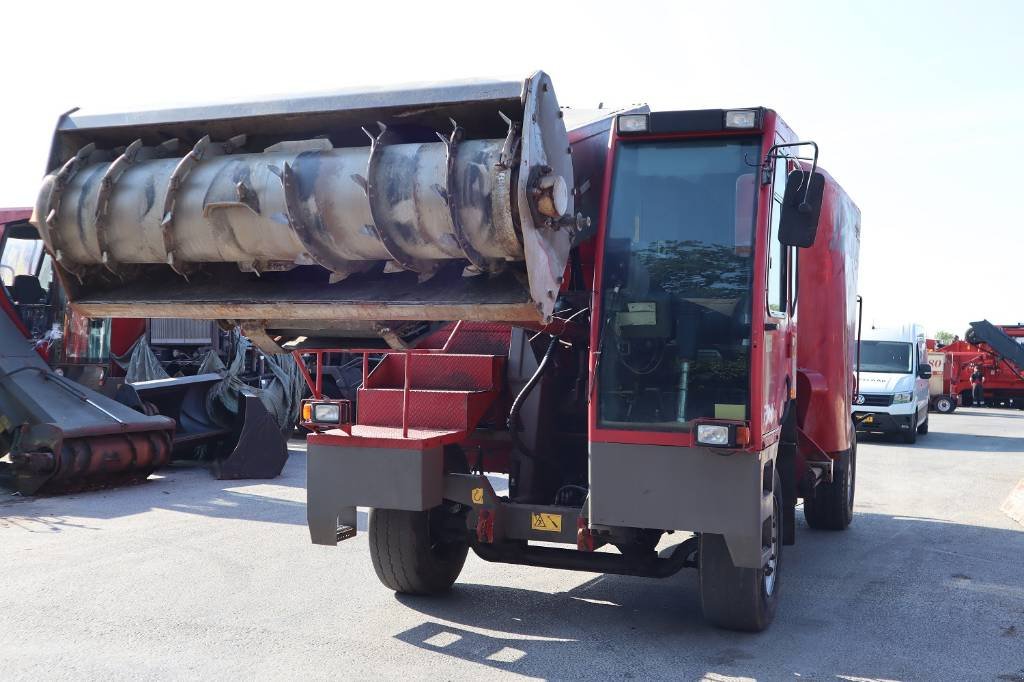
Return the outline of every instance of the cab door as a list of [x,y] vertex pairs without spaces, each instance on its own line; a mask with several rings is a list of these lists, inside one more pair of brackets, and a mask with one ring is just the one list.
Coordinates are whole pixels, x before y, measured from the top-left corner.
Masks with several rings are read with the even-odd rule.
[[[775,159],[770,190],[770,213],[766,246],[766,267],[765,298],[763,305],[764,340],[763,345],[763,406],[762,425],[763,433],[768,434],[780,425],[783,411],[795,379],[795,327],[792,322],[794,303],[791,282],[795,282],[795,255],[793,247],[784,247],[779,241],[779,224],[787,175],[792,162],[784,156]],[[784,141],[777,138],[778,144]]]

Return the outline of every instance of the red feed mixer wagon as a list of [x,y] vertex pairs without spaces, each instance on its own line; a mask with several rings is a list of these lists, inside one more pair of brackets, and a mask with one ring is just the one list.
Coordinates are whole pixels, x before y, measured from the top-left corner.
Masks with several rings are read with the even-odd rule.
[[[524,81],[459,83],[125,115],[72,115],[61,120],[34,216],[75,306],[85,315],[216,318],[239,326],[266,352],[294,352],[310,367],[307,520],[313,543],[331,545],[357,534],[357,507],[369,507],[368,549],[379,580],[399,593],[443,593],[455,582],[470,550],[485,561],[661,578],[695,566],[703,612],[717,626],[747,630],[765,629],[777,611],[784,545],[795,541],[794,509],[801,497],[810,526],[842,531],[852,520],[856,447],[850,407],[854,392],[859,211],[833,178],[817,167],[817,146],[799,139],[771,108],[583,113],[559,108],[550,77],[538,72]],[[350,424],[340,402],[323,397],[318,361],[325,348],[361,354],[363,375]],[[680,531],[686,539],[671,548],[658,547],[666,535]]]

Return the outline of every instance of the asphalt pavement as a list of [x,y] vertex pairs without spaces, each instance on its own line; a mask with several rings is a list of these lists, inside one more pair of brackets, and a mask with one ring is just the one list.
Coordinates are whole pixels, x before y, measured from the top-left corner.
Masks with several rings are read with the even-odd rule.
[[965,408],[951,415],[931,415],[931,433],[911,446],[868,438],[859,443],[855,523],[844,533],[811,531],[798,513],[797,545],[784,548],[781,603],[775,623],[763,634],[741,634],[712,629],[701,618],[693,570],[659,580],[487,564],[471,555],[452,594],[439,598],[397,597],[378,583],[370,563],[365,533],[334,548],[310,545],[305,525],[305,454],[297,440],[282,478],[266,482],[220,482],[197,468],[172,468],[135,487],[42,499],[0,498],[0,677],[9,680],[78,679],[354,679],[479,680],[495,678],[733,680],[1024,680],[1024,484],[1024,412]]

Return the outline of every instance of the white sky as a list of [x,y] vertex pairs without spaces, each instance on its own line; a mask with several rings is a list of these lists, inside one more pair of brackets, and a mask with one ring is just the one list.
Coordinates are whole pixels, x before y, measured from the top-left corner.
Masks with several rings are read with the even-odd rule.
[[865,322],[892,323],[912,321],[962,334],[969,321],[985,317],[996,323],[1024,322],[1024,224],[1020,212],[1020,119],[1024,114],[1024,2],[672,2],[446,2],[330,3],[94,2],[7,2],[0,9],[5,44],[0,80],[5,93],[0,118],[0,206],[31,205],[45,164],[52,127],[60,113],[76,105],[87,111],[135,110],[357,86],[476,77],[522,78],[538,68],[550,72],[561,104],[580,107],[648,101],[655,109],[764,105],[778,110],[800,136],[820,143],[823,165],[843,184],[863,212],[860,289],[865,299]]

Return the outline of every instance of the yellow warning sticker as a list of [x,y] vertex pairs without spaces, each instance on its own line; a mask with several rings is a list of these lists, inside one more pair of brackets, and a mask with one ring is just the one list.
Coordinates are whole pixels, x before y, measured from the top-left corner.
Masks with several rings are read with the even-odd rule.
[[482,504],[484,500],[484,492],[482,487],[478,487],[471,490],[471,497],[473,504]]
[[535,513],[531,515],[531,529],[539,531],[560,532],[562,527],[562,516],[559,514],[545,513]]

